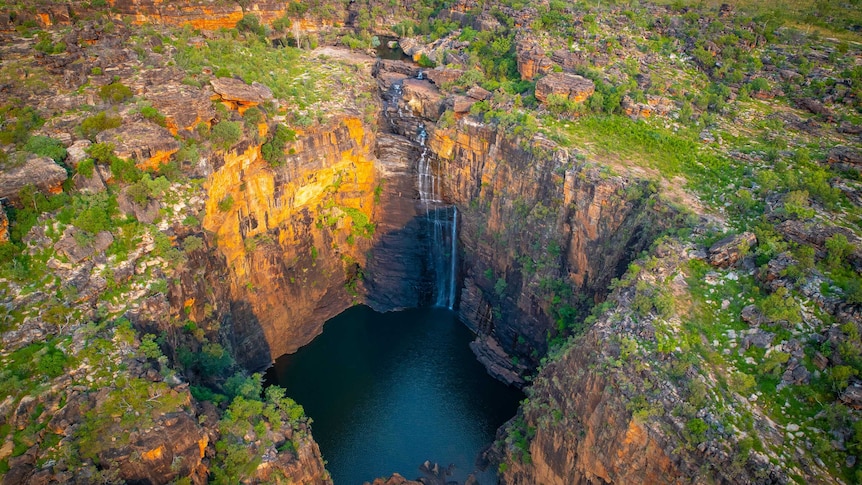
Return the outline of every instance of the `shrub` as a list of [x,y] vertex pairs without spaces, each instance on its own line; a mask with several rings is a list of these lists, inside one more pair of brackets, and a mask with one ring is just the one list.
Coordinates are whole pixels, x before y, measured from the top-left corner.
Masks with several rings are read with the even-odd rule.
[[36,110],[29,106],[21,108],[14,107],[10,108],[4,107],[0,108],[0,118],[5,119],[5,123],[0,126],[0,143],[8,144],[15,143],[23,143],[27,141],[30,131],[41,126],[44,122]]
[[705,421],[699,418],[695,418],[688,421],[685,426],[687,436],[692,442],[699,443],[705,439],[708,426]]
[[87,178],[91,178],[94,174],[95,162],[91,157],[80,162],[77,167],[76,172]]
[[239,122],[223,121],[213,126],[211,133],[211,140],[215,148],[226,151],[235,145],[242,138],[242,126]]
[[183,241],[183,248],[185,252],[189,253],[203,248],[204,246],[203,240],[200,238],[194,235],[186,237]]
[[764,315],[772,321],[776,321],[785,320],[792,324],[799,323],[802,319],[799,305],[790,293],[785,287],[779,287],[776,291],[760,302],[759,306]]
[[50,345],[47,349],[45,353],[40,359],[37,366],[38,372],[52,378],[60,376],[64,372],[68,357],[59,349]]
[[146,204],[152,194],[148,185],[142,180],[127,187],[126,193],[132,200],[135,203],[142,206]]
[[417,62],[420,67],[427,68],[432,68],[436,67],[436,63],[423,52]]
[[112,175],[118,180],[125,183],[131,183],[138,182],[143,175],[142,170],[138,169],[133,161],[125,160],[118,157],[114,156],[110,164]]
[[249,14],[244,16],[236,25],[237,30],[241,32],[249,32],[261,36],[265,35],[265,27],[260,22],[260,18],[254,14]]
[[133,94],[130,88],[117,81],[113,83],[104,86],[100,88],[99,93],[100,98],[107,102],[114,103],[120,103],[132,97]]
[[112,116],[107,114],[107,112],[101,112],[93,116],[86,118],[81,124],[78,130],[79,134],[91,140],[93,140],[97,134],[108,129],[119,127],[122,123],[122,118],[118,116]]
[[41,39],[35,44],[34,49],[48,55],[61,53],[66,51],[67,45],[63,42],[53,43],[49,33],[40,33],[39,38]]
[[108,231],[112,229],[112,218],[117,212],[117,203],[114,197],[104,192],[85,199],[78,199],[84,206],[77,216],[72,222],[74,226],[93,234],[103,231]]
[[841,268],[845,259],[850,255],[853,249],[853,245],[850,243],[845,235],[837,233],[826,240],[825,244],[827,252],[826,261],[828,266],[833,270]]
[[50,157],[56,162],[61,162],[67,157],[67,152],[61,141],[45,136],[31,136],[28,140],[25,146],[25,150],[38,155]]
[[165,117],[155,108],[151,106],[145,106],[140,109],[141,114],[144,118],[149,120],[163,127],[167,125]]
[[284,153],[287,143],[292,142],[296,140],[296,132],[288,128],[281,124],[277,124],[273,137],[261,146],[262,155],[267,162],[273,167],[282,166],[285,160]]
[[224,212],[229,212],[234,204],[234,200],[232,195],[228,194],[218,202],[218,207],[219,211]]
[[792,191],[785,195],[784,200],[784,210],[787,214],[800,219],[806,219],[814,216],[815,212],[809,205],[809,195],[807,191],[803,190],[799,190],[795,191]]

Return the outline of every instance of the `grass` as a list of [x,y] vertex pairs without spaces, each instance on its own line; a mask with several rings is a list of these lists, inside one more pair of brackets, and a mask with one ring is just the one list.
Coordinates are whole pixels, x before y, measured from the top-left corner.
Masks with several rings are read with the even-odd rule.
[[211,67],[215,70],[222,69],[239,76],[248,83],[258,82],[270,87],[277,98],[287,100],[290,106],[304,109],[318,102],[328,100],[331,95],[322,85],[323,76],[320,68],[313,63],[303,60],[301,50],[288,47],[282,48],[272,48],[254,35],[242,42],[229,37],[210,40],[204,46],[198,47],[186,44],[182,38],[176,42],[180,49],[176,56],[177,64],[191,74],[198,74],[205,67]]
[[641,120],[635,121],[625,116],[613,115],[590,115],[572,122],[559,121],[548,118],[544,120],[545,130],[551,138],[565,146],[585,147],[597,160],[617,159],[621,165],[635,165],[655,171],[668,180],[678,175],[684,176],[687,181],[687,187],[702,196],[704,201],[718,204],[724,188],[745,178],[745,170],[731,159],[720,154],[709,146],[699,141],[693,130],[681,130],[676,133],[655,123]]

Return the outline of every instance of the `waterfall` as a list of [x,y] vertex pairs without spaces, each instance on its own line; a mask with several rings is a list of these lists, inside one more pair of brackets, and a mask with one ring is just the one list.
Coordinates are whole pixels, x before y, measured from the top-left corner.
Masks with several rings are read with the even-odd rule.
[[457,228],[458,213],[457,206],[453,205],[452,210],[451,231],[450,264],[449,293],[448,308],[453,309],[455,303],[456,295],[457,257]]
[[435,306],[453,309],[456,298],[457,254],[457,207],[446,205],[442,197],[440,184],[434,174],[428,147],[426,146],[427,134],[424,127],[420,127],[417,137],[422,150],[417,168],[418,186],[420,202],[424,209],[428,229],[429,249],[429,266],[433,272],[434,280],[432,300]]

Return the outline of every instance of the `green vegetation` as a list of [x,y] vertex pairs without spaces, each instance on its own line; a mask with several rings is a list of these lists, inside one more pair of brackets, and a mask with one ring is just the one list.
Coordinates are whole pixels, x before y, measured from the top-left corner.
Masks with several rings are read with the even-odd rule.
[[213,126],[210,136],[210,140],[215,148],[222,151],[227,151],[237,144],[243,135],[242,124],[238,122],[222,121]]
[[274,49],[257,36],[251,36],[243,41],[238,41],[231,37],[220,38],[208,41],[203,47],[195,47],[187,44],[187,38],[181,37],[177,42],[178,51],[176,59],[178,65],[191,74],[197,74],[205,67],[215,66],[235,75],[241,75],[246,82],[259,82],[271,88],[276,97],[287,100],[289,105],[302,109],[321,100],[328,99],[331,94],[317,84],[322,77],[319,65],[315,66],[301,59],[299,50],[287,47]]
[[80,135],[91,140],[94,140],[97,134],[108,129],[119,127],[122,123],[122,119],[118,116],[113,116],[104,111],[92,116],[84,119],[78,129]]
[[130,88],[119,82],[115,82],[104,86],[99,89],[99,95],[102,100],[115,104],[121,103],[131,98],[133,94]]
[[261,150],[262,155],[272,168],[278,167],[283,165],[285,161],[285,152],[288,144],[296,140],[296,132],[288,128],[281,124],[277,124],[274,131],[273,136],[262,145]]
[[140,111],[142,116],[146,119],[158,125],[163,127],[167,126],[165,117],[155,108],[151,106],[147,105],[142,107]]
[[60,163],[64,161],[67,155],[67,152],[62,142],[53,138],[42,136],[32,136],[27,141],[24,147],[24,150],[41,156],[45,156],[53,159],[55,162]]
[[218,202],[218,207],[219,211],[224,213],[228,212],[233,208],[234,202],[232,195],[228,194]]

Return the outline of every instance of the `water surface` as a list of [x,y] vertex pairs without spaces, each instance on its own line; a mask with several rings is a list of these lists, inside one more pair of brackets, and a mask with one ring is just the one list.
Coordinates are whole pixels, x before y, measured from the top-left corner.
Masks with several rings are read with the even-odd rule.
[[[267,375],[267,381],[286,387],[289,395],[305,407],[306,412],[313,420],[312,430],[336,485],[358,484],[397,472],[411,479],[421,476],[418,467],[426,460],[457,466],[453,478],[462,481],[474,470],[477,456],[493,440],[497,428],[514,415],[522,394],[491,378],[467,346],[474,336],[457,319],[455,312],[439,308],[424,308],[380,314],[364,306],[355,306],[325,324],[323,334],[294,354],[279,358]],[[495,482],[494,470],[477,475],[483,485]]]

